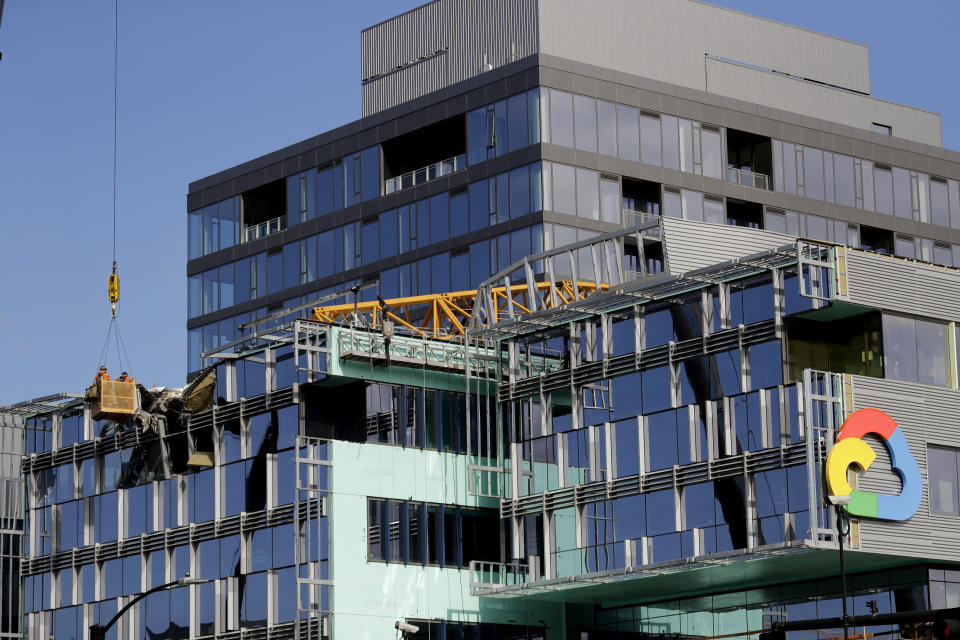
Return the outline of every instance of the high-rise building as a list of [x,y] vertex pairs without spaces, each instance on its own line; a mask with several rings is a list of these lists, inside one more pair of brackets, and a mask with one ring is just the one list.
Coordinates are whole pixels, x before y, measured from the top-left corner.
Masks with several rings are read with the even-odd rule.
[[[106,636],[118,638],[377,638],[416,626],[415,638],[749,638],[777,623],[841,616],[838,537],[845,542],[849,614],[913,612],[960,605],[960,480],[958,354],[960,311],[960,154],[942,148],[939,115],[871,97],[866,46],[691,0],[437,0],[363,31],[362,119],[193,183],[188,193],[188,393],[142,391],[132,419],[99,418],[89,403],[54,411],[49,436],[24,448],[27,533],[22,561],[24,625],[29,638],[81,638],[131,605]],[[904,624],[857,624],[856,635],[909,634]]]

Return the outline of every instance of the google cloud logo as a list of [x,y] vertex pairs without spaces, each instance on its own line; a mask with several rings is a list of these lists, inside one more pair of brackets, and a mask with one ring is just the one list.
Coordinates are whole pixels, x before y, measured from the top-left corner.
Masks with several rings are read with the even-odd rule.
[[[854,412],[842,425],[826,462],[826,479],[830,495],[850,495],[850,504],[844,507],[850,515],[891,520],[907,520],[915,513],[922,499],[922,479],[918,465],[910,451],[902,431],[891,417],[877,409],[868,408]],[[902,479],[902,490],[899,495],[879,494],[852,490],[847,478],[847,471],[850,465],[855,464],[865,472],[873,462],[876,455],[869,445],[862,439],[865,434],[874,434],[884,441],[891,455],[892,467]]]

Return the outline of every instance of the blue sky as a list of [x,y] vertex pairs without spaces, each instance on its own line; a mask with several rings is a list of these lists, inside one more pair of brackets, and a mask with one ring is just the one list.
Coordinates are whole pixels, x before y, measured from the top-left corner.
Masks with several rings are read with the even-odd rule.
[[[182,385],[186,358],[186,191],[189,182],[360,117],[360,30],[422,2],[371,0],[347,4],[316,0],[120,2],[118,256],[121,285],[119,323],[134,374],[143,384]],[[111,266],[113,117],[113,1],[66,1],[6,0],[0,34],[0,180],[0,349],[5,365],[0,405],[61,391],[81,392],[95,372],[110,318],[105,285]],[[953,63],[960,2],[942,2],[724,0],[718,4],[865,43],[871,47],[872,88],[875,96],[941,112],[946,147],[960,150],[960,88]]]

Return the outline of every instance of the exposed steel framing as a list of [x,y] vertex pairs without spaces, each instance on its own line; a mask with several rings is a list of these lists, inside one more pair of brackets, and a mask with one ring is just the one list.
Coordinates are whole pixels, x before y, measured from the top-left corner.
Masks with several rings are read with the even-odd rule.
[[[378,301],[371,301],[315,307],[311,316],[313,321],[342,324],[354,321],[376,329],[384,319],[389,320],[413,333],[427,337],[443,339],[464,335],[476,301],[477,289],[453,292],[396,298],[383,301],[384,306]],[[555,283],[545,282],[534,283],[532,287],[525,283],[510,286],[509,298],[505,286],[491,288],[490,292],[495,315],[493,322],[510,317],[511,304],[514,314],[530,313],[532,309],[544,309],[562,306],[583,298],[599,289],[606,291],[608,284],[589,282],[575,282],[564,280]],[[532,290],[539,299],[534,307],[529,298]]]

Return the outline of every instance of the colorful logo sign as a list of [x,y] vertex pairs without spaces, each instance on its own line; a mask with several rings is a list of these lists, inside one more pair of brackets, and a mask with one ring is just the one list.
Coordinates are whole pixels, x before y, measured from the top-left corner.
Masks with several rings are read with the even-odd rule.
[[[843,424],[826,461],[826,479],[830,495],[850,495],[850,504],[844,507],[850,515],[891,520],[907,520],[915,513],[922,499],[922,479],[918,465],[910,451],[902,431],[894,420],[883,411],[867,408],[853,413]],[[902,480],[902,490],[899,495],[879,494],[853,490],[848,481],[847,470],[852,463],[865,472],[874,461],[876,454],[862,438],[867,434],[876,435],[884,441],[891,456],[892,466]]]

